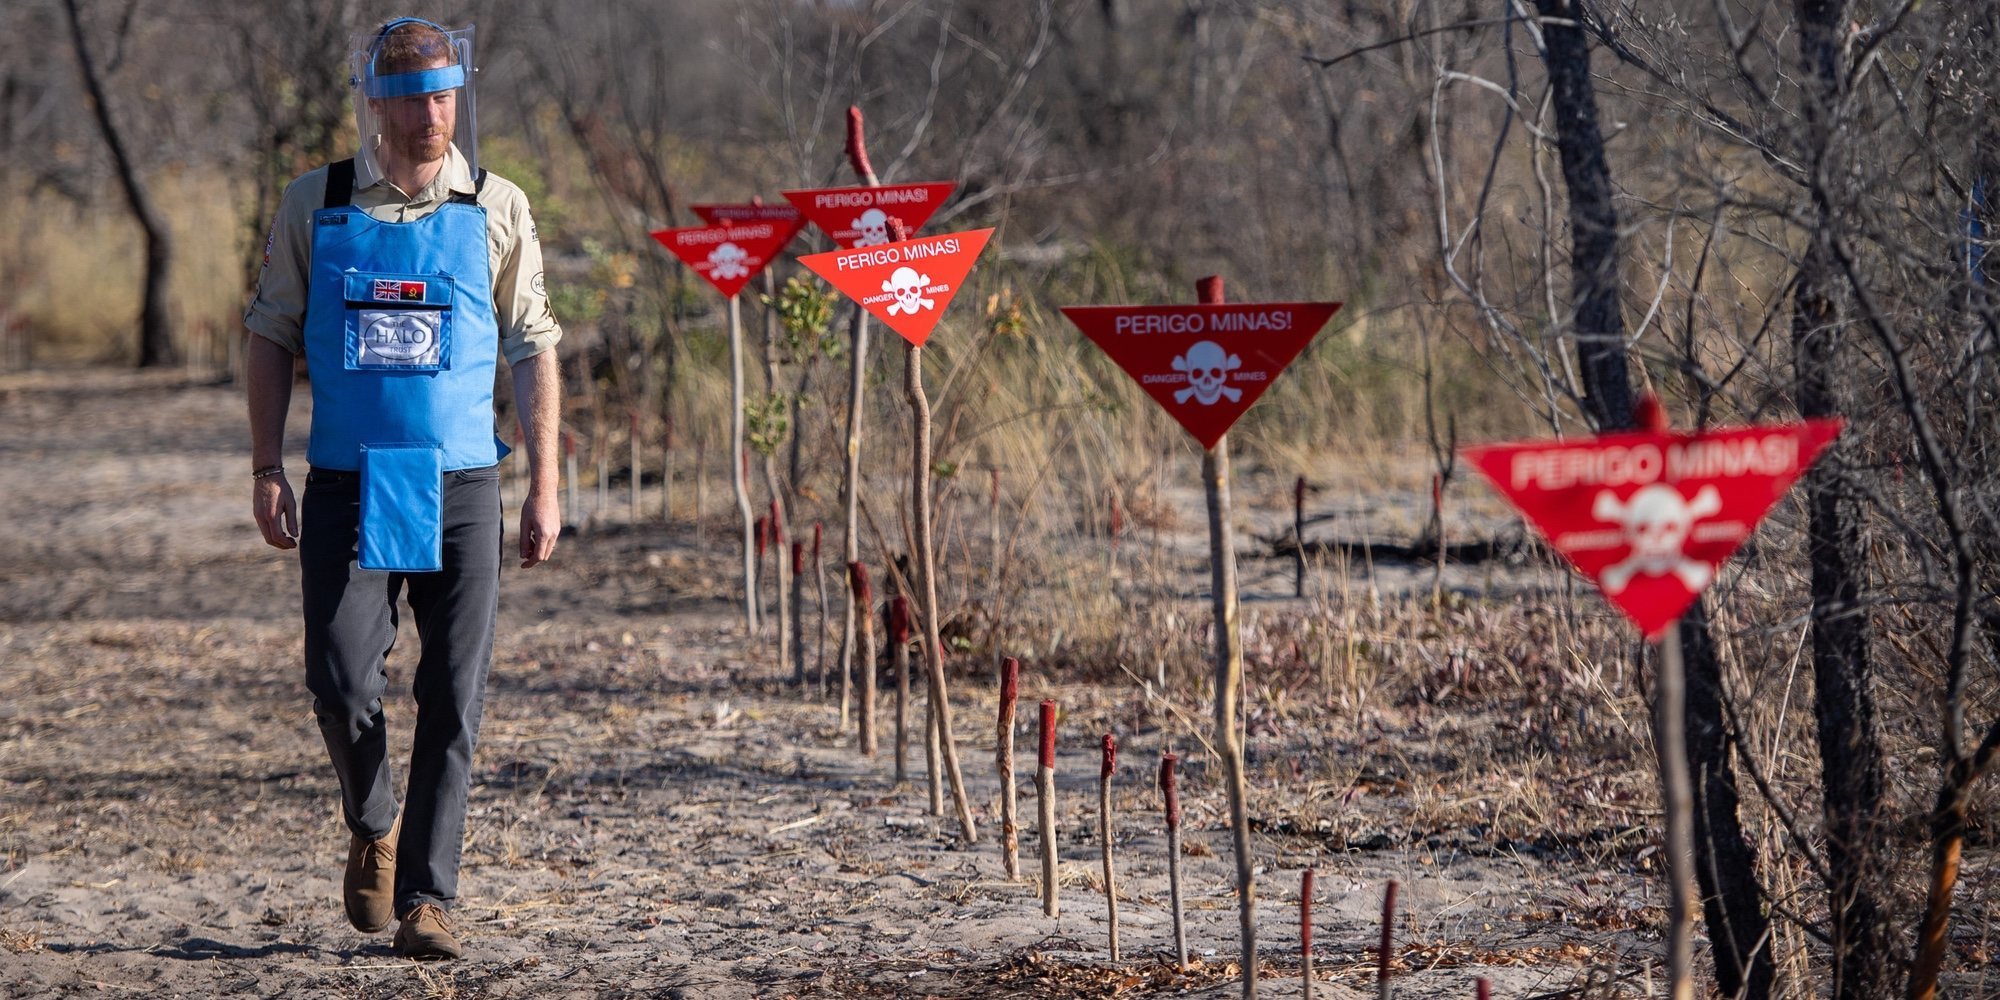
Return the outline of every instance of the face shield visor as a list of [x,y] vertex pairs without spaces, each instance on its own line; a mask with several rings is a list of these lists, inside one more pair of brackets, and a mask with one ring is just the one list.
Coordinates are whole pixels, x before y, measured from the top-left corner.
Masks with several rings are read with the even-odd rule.
[[356,39],[350,59],[350,80],[363,161],[379,176],[391,165],[405,166],[441,160],[455,146],[472,177],[478,171],[474,93],[473,27],[451,30],[418,18],[400,18]]

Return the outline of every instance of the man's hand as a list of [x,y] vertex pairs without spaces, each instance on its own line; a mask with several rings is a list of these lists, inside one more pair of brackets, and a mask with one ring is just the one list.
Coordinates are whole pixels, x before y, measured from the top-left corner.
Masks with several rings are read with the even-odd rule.
[[547,491],[531,490],[522,508],[520,526],[520,552],[522,568],[530,568],[550,559],[555,549],[561,528],[560,504],[556,492],[552,489]]
[[256,481],[253,485],[253,514],[265,541],[272,547],[287,550],[296,548],[299,531],[297,513],[293,492],[285,475],[279,473]]

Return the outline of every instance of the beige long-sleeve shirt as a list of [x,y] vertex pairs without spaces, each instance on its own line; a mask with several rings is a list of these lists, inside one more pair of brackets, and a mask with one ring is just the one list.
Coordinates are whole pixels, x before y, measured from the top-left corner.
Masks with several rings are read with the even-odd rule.
[[[477,189],[477,204],[486,210],[495,313],[501,335],[500,351],[512,365],[556,346],[563,333],[548,304],[540,245],[526,196],[517,185],[489,172],[485,184]],[[304,174],[286,188],[269,234],[259,286],[244,315],[245,327],[298,355],[304,350],[303,324],[308,298],[313,213],[324,205],[327,170],[323,167]],[[408,197],[374,170],[367,158],[357,158],[352,204],[380,222],[412,222],[434,213],[454,193],[474,194],[475,184],[467,163],[454,147],[433,182]]]

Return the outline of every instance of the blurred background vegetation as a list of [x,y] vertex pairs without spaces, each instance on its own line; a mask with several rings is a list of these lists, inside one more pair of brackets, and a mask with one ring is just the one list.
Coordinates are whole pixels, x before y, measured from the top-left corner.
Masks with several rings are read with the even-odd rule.
[[[1135,479],[1164,454],[1186,460],[1195,448],[1054,311],[1059,304],[1190,301],[1196,276],[1223,273],[1233,300],[1338,299],[1347,306],[1235,435],[1245,456],[1302,472],[1316,454],[1402,452],[1422,437],[1426,363],[1436,397],[1464,432],[1521,429],[1530,419],[1476,349],[1477,333],[1441,304],[1425,146],[1430,68],[1396,51],[1328,73],[1303,57],[1400,32],[1395,13],[1302,2],[719,2],[634,0],[394,5],[376,2],[144,3],[87,0],[76,5],[116,123],[172,237],[171,313],[186,363],[226,370],[278,191],[293,176],[353,149],[345,60],[353,37],[388,16],[412,12],[478,28],[481,162],[528,191],[547,255],[552,304],[567,330],[575,429],[620,455],[628,408],[645,413],[648,439],[726,439],[726,351],[721,300],[645,237],[649,229],[697,223],[687,206],[853,182],[841,152],[846,107],[864,109],[876,169],[886,181],[956,180],[959,190],[926,231],[998,226],[998,238],[935,341],[931,375],[949,388],[939,410],[940,462],[1030,470],[1063,436],[1098,477]],[[27,0],[0,11],[0,138],[10,152],[0,166],[0,287],[18,364],[129,363],[135,359],[144,244],[92,115],[60,2]],[[840,419],[844,361],[789,351],[780,392],[805,391],[793,426],[810,437],[800,487],[831,498]],[[900,351],[876,337],[871,364],[893,381]],[[878,398],[881,421],[902,419],[894,382]],[[825,249],[824,237],[809,229],[792,249]],[[828,347],[845,341],[844,304]]]

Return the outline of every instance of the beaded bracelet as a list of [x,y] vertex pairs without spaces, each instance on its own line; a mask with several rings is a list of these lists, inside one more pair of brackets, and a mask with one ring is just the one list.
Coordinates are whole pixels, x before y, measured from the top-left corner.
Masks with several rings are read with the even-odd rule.
[[252,478],[259,481],[276,476],[281,475],[284,471],[283,465],[272,465],[253,471]]

